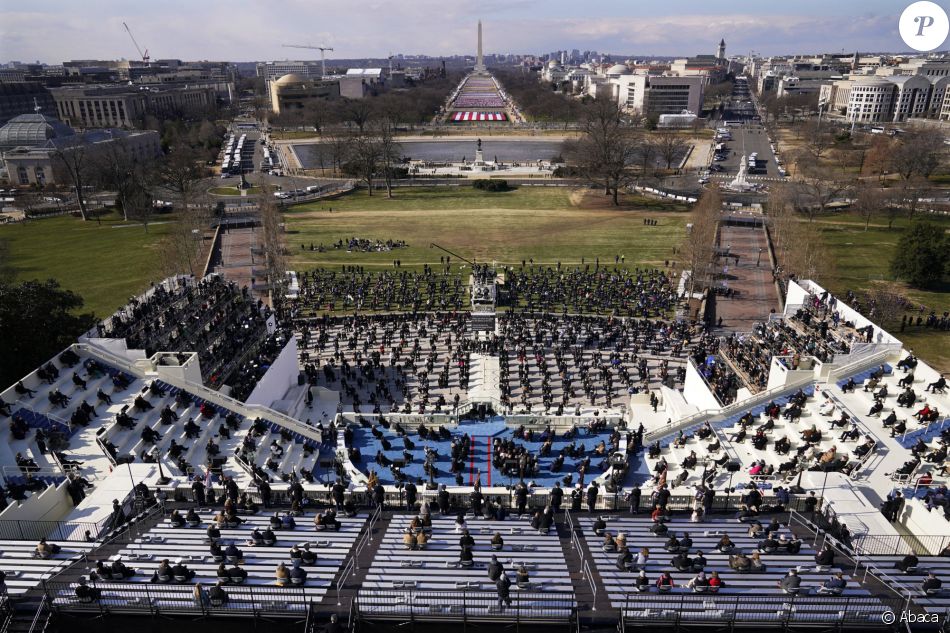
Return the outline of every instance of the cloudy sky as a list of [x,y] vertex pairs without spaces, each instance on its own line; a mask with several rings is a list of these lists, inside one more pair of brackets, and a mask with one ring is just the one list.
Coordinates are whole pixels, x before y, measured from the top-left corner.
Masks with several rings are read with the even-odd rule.
[[137,56],[121,22],[128,22],[141,46],[154,58],[205,59],[239,61],[318,57],[308,52],[282,48],[283,43],[328,45],[336,49],[329,57],[381,57],[392,53],[441,55],[474,54],[476,20],[483,19],[485,52],[537,53],[574,48],[643,56],[713,53],[720,37],[726,38],[729,55],[754,51],[764,55],[796,52],[906,51],[898,32],[898,17],[910,1],[878,0],[797,0],[793,2],[730,0],[587,0],[479,0],[475,3],[446,0],[85,0],[0,0],[0,60],[58,62],[71,59],[112,59]]

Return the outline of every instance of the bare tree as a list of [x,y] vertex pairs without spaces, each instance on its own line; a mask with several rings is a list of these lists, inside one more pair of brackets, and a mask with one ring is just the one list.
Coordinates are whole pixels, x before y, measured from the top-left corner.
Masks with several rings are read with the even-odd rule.
[[373,119],[375,114],[373,102],[369,99],[351,99],[345,98],[340,101],[340,110],[341,118],[345,121],[350,122],[357,126],[360,134],[362,135],[367,124]]
[[884,197],[880,189],[872,184],[860,182],[856,186],[852,207],[865,221],[865,231],[868,230],[871,219],[880,212]]
[[85,195],[85,189],[90,179],[90,166],[87,153],[87,147],[82,134],[64,138],[53,153],[52,158],[54,169],[58,168],[67,175],[77,199],[80,216],[85,222],[88,218]]
[[393,181],[396,168],[401,160],[401,147],[394,137],[394,128],[389,120],[383,120],[375,128],[376,144],[378,151],[379,165],[383,173],[388,198],[393,198]]
[[382,149],[378,137],[362,134],[352,140],[350,166],[356,176],[366,182],[369,195],[373,196],[373,182],[382,162]]
[[287,267],[286,262],[286,255],[280,210],[274,200],[269,187],[265,183],[262,187],[262,193],[259,205],[259,212],[261,221],[262,247],[265,259],[266,282],[273,302],[276,296],[280,294],[284,284]]
[[894,220],[901,215],[904,211],[901,204],[901,196],[899,190],[889,189],[881,191],[881,202],[880,213],[887,218],[888,225],[888,229],[892,229]]
[[815,163],[807,161],[799,161],[799,172],[800,178],[794,183],[792,191],[794,195],[793,199],[797,210],[812,221],[819,215],[823,215],[827,211],[828,207],[835,199],[846,195],[851,183],[839,175],[832,166],[820,167]]
[[665,162],[667,171],[671,168],[673,161],[688,147],[688,143],[678,133],[667,130],[652,133],[651,144],[655,149],[656,154]]
[[682,251],[684,258],[684,266],[689,267],[689,295],[710,285],[715,271],[717,235],[722,206],[722,201],[717,188],[713,187],[706,190],[694,206],[691,215],[691,221],[687,228],[687,234],[683,242]]
[[598,98],[586,106],[582,122],[582,135],[579,139],[565,143],[565,152],[583,177],[593,185],[603,188],[604,194],[612,196],[613,204],[619,205],[619,191],[634,179],[635,175],[631,169],[637,162],[642,141],[640,136],[630,123],[622,116],[615,102],[607,98]]
[[929,130],[921,128],[911,128],[897,139],[890,153],[890,164],[893,170],[899,174],[903,180],[907,181],[917,177],[924,179],[928,179],[944,161],[946,153],[942,135],[936,134]]

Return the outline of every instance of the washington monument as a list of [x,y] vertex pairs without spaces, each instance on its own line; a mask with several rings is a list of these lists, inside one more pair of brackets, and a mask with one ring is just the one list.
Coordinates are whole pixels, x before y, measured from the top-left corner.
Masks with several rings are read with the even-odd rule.
[[475,72],[486,72],[486,68],[484,64],[483,56],[482,37],[482,24],[479,19],[477,29],[477,57],[474,69]]

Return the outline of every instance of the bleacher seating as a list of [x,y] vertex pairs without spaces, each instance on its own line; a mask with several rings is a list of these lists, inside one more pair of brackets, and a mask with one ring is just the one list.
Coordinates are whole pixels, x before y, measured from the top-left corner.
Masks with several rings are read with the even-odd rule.
[[51,545],[57,545],[61,548],[59,552],[46,559],[34,557],[36,542],[27,540],[0,540],[0,570],[6,575],[5,582],[8,594],[15,595],[23,594],[89,554],[96,544],[78,541],[47,541]]
[[[872,555],[869,559],[870,563],[916,592],[914,602],[929,613],[947,614],[950,609],[950,557],[940,556],[918,556],[918,567],[907,574],[895,568],[896,563],[902,560],[903,556]],[[934,596],[926,596],[921,590],[921,585],[930,571],[942,582],[941,591]]]
[[[729,567],[729,555],[716,551],[716,545],[724,534],[728,535],[735,545],[735,551],[750,555],[758,549],[758,543],[765,537],[755,538],[748,536],[748,525],[717,518],[698,523],[674,519],[666,523],[670,532],[657,536],[649,530],[653,523],[649,517],[608,517],[606,531],[615,537],[622,532],[635,559],[641,548],[649,549],[649,559],[645,567],[652,594],[657,594],[655,583],[661,572],[670,572],[676,585],[672,593],[693,593],[691,589],[683,587],[698,572],[677,570],[670,564],[674,554],[663,549],[666,541],[673,532],[680,538],[687,531],[694,542],[688,553],[693,558],[699,550],[708,561],[704,569],[707,577],[715,570],[724,583],[717,595],[746,594],[750,596],[785,595],[777,585],[789,569],[796,569],[802,581],[800,595],[815,593],[818,587],[834,573],[847,570],[840,565],[818,571],[814,559],[815,551],[806,540],[797,554],[781,553],[761,554],[765,569],[761,572],[738,572]],[[616,566],[617,553],[602,551],[603,537],[595,535],[593,529],[594,517],[581,517],[577,520],[612,604],[618,608],[625,607],[627,595],[632,589],[639,571],[620,571]],[[850,579],[841,597],[871,596],[867,590]],[[781,531],[788,536],[792,533],[786,528]],[[826,596],[827,601],[835,601],[836,597]]]
[[[240,517],[247,522],[236,528],[221,528],[221,544],[223,549],[232,542],[243,552],[244,558],[240,566],[248,574],[243,583],[236,587],[287,589],[284,593],[264,594],[286,603],[286,609],[305,610],[310,601],[320,602],[331,587],[338,573],[348,557],[366,521],[366,515],[349,518],[338,516],[341,527],[339,531],[317,530],[313,523],[314,513],[309,512],[296,518],[296,528],[292,530],[274,530],[278,541],[272,546],[251,546],[247,543],[254,528],[266,530],[271,515],[265,513]],[[217,582],[216,571],[219,565],[211,555],[205,530],[215,513],[203,508],[199,513],[203,522],[197,527],[175,527],[166,519],[122,549],[119,555],[127,566],[135,570],[135,574],[122,583],[106,583],[102,601],[136,601],[143,595],[136,591],[136,586],[145,583],[154,588],[151,577],[164,559],[174,562],[179,557],[196,576],[187,584],[159,583],[157,588],[172,601],[176,599],[192,602],[191,591],[196,582],[209,587]],[[303,566],[308,575],[304,586],[277,587],[274,571],[281,562],[291,568],[290,548],[295,544],[302,547],[306,542],[317,555],[316,564]],[[63,589],[57,599],[66,604],[74,604],[75,598],[68,589]]]
[[323,386],[341,392],[341,404],[358,411],[369,404],[376,411],[402,410],[407,413],[450,409],[454,400],[465,394],[468,386],[470,340],[466,339],[468,315],[443,313],[427,314],[383,315],[352,317],[325,317],[298,324],[301,362],[311,385]]
[[518,410],[541,411],[558,415],[574,412],[581,407],[623,408],[628,394],[665,385],[674,388],[685,379],[685,361],[694,333],[687,324],[590,316],[567,316],[506,312],[499,316],[497,337],[491,338],[481,346],[501,358],[501,402]]
[[[419,609],[432,612],[426,596],[427,591],[465,591],[470,613],[498,613],[496,585],[488,578],[487,567],[494,553],[512,581],[511,593],[537,596],[514,601],[515,609],[523,610],[522,616],[542,609],[551,619],[565,619],[575,603],[570,575],[556,531],[542,535],[523,520],[492,521],[469,517],[468,529],[475,542],[472,567],[466,568],[459,565],[461,532],[456,531],[453,519],[433,516],[431,536],[423,550],[409,550],[403,543],[403,535],[412,520],[412,515],[394,515],[359,592],[360,609],[372,613],[374,609],[385,613],[395,590],[405,590],[405,598],[418,593]],[[515,571],[523,563],[529,571],[530,584],[520,589],[515,581]],[[502,535],[504,545],[502,551],[492,551],[489,541],[496,532]],[[542,599],[562,600],[565,608],[547,610]],[[445,615],[463,602],[460,597],[457,602],[440,606]],[[514,608],[508,607],[510,617],[514,617]]]

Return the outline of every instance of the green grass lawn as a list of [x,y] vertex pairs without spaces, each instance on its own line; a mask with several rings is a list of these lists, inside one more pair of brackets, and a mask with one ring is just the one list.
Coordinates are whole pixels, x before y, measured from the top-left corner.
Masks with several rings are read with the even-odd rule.
[[[364,190],[335,200],[297,206],[286,212],[287,240],[292,265],[298,269],[356,263],[371,268],[391,268],[394,259],[400,259],[404,268],[438,263],[445,253],[429,246],[434,242],[466,258],[510,264],[532,259],[537,263],[574,263],[599,261],[613,265],[616,255],[624,255],[626,265],[660,265],[673,258],[672,249],[682,238],[688,218],[687,213],[661,213],[670,205],[653,210],[651,201],[644,201],[645,211],[634,210],[641,198],[626,200],[626,208],[619,210],[600,206],[591,209],[578,206],[580,196],[566,188],[524,187],[512,192],[488,193],[468,187],[398,190],[393,200],[379,194],[369,197]],[[410,247],[382,253],[348,252],[332,249],[333,242],[350,237],[405,240]],[[309,250],[310,244],[331,247],[324,253]],[[643,217],[658,219],[658,226],[644,226]]]
[[[895,290],[917,303],[939,312],[950,310],[950,293],[914,289],[894,280],[890,267],[901,233],[912,223],[904,217],[895,220],[893,227],[888,229],[886,220],[874,218],[868,230],[864,231],[864,219],[852,214],[839,214],[818,220],[826,243],[831,250],[836,267],[833,276],[819,280],[835,293],[842,293],[848,290],[866,290],[878,283],[889,283]],[[893,333],[928,361],[945,370],[950,370],[950,333],[929,331],[925,329],[909,328],[902,334],[892,327]],[[950,220],[937,216],[924,218],[950,230]]]
[[[65,288],[81,294],[85,301],[84,311],[91,311],[101,318],[109,315],[124,304],[130,296],[141,293],[151,281],[159,281],[162,277],[158,264],[157,244],[168,231],[169,224],[150,224],[147,234],[141,225],[123,222],[117,214],[103,217],[101,226],[94,221],[83,222],[69,215],[0,226],[0,239],[7,244],[9,264],[18,280],[55,278]],[[162,215],[155,217],[154,222],[168,222],[173,216]]]

